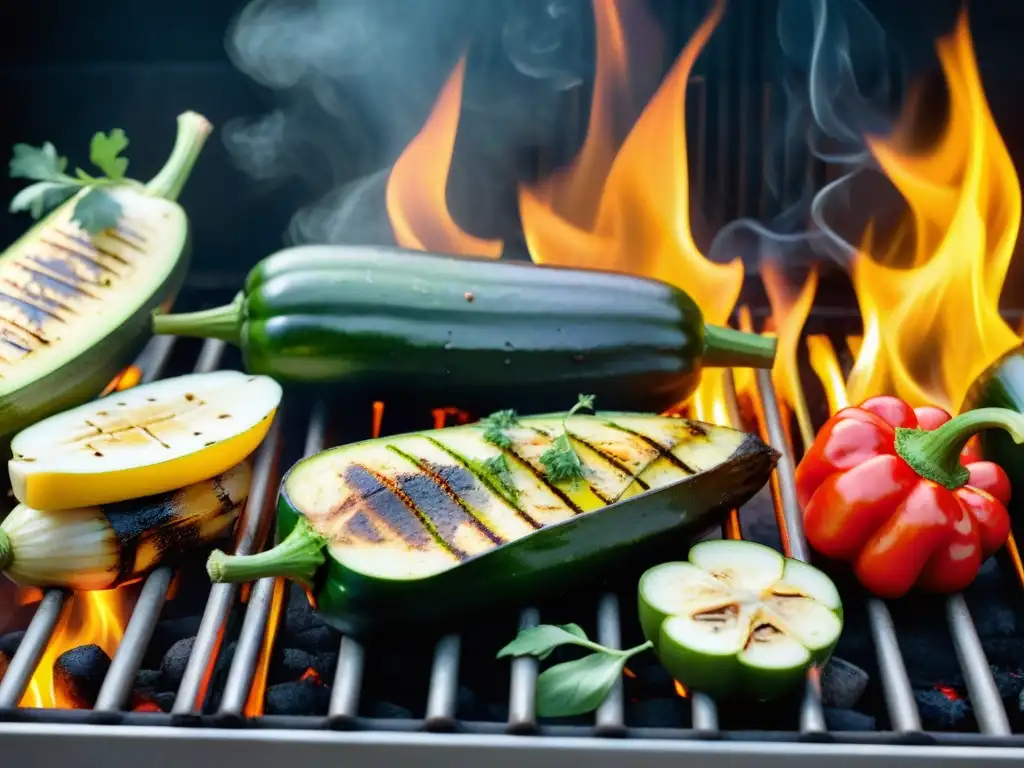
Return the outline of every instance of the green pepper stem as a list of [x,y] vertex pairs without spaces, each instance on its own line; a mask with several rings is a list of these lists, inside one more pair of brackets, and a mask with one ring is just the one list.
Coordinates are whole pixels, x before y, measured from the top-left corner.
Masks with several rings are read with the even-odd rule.
[[740,367],[764,369],[772,369],[775,360],[777,343],[775,338],[736,330],[723,326],[706,325],[704,331],[704,350],[702,362],[704,367]]
[[213,551],[208,558],[207,569],[210,580],[215,583],[228,582],[247,582],[266,577],[284,577],[296,582],[307,588],[312,588],[315,572],[326,562],[323,550],[326,539],[313,529],[307,520],[300,517],[290,534],[275,547],[267,551],[251,555],[228,555],[220,550]]
[[0,571],[6,570],[13,560],[13,551],[9,537],[6,532],[0,529]]
[[934,481],[952,491],[968,483],[969,471],[960,464],[960,453],[972,436],[986,429],[999,428],[1009,433],[1015,443],[1024,443],[1024,415],[1010,409],[998,408],[983,408],[964,413],[952,419],[936,429],[930,431],[912,428],[897,428],[895,444],[897,454],[921,476]]
[[203,116],[195,112],[190,111],[177,116],[177,135],[170,155],[163,168],[145,185],[146,193],[172,201],[176,200],[188,179],[195,164],[212,129],[211,123]]
[[152,313],[153,334],[173,335],[202,338],[216,338],[239,347],[244,311],[244,297],[240,291],[230,305],[189,313],[164,314],[157,310]]

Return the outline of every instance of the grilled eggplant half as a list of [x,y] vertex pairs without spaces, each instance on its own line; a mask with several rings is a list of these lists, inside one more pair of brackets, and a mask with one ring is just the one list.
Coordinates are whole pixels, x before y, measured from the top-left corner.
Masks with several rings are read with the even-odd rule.
[[[715,522],[717,513],[742,503],[764,486],[779,454],[753,434],[694,421],[653,415],[608,412],[565,419],[563,414],[523,417],[496,436],[483,423],[375,439],[328,450],[298,462],[283,479],[278,508],[279,546],[253,556],[228,556],[216,550],[207,563],[212,581],[247,581],[267,576],[285,576],[306,586],[324,618],[345,633],[360,635],[394,624],[455,618],[476,607],[530,598],[602,573],[635,555],[638,547]],[[566,434],[583,477],[555,482],[548,451],[566,447]]]

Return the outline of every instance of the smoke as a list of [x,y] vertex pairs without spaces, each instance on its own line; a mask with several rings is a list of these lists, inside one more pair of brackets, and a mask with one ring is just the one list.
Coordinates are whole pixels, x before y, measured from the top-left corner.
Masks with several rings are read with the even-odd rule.
[[711,259],[726,260],[739,256],[752,268],[763,259],[783,261],[787,267],[808,266],[827,257],[846,267],[860,233],[877,211],[899,209],[899,197],[878,171],[866,143],[866,136],[886,133],[891,129],[904,91],[902,61],[880,25],[858,0],[779,0],[776,29],[784,65],[782,126],[765,171],[766,184],[781,209],[770,221],[735,220],[719,231],[710,248]]
[[556,129],[557,111],[564,92],[579,85],[592,73],[593,61],[586,43],[587,0],[444,0],[253,0],[234,20],[225,39],[228,55],[239,71],[272,92],[277,107],[267,114],[238,118],[227,123],[221,135],[234,162],[253,179],[269,186],[297,179],[314,199],[296,212],[284,239],[289,242],[367,242],[383,230],[383,192],[389,167],[423,123],[443,83],[461,55],[469,50],[468,70],[463,95],[462,121],[471,125],[476,140],[464,148],[461,134],[456,150],[470,152],[476,176],[508,179],[510,158],[519,147],[549,142]]

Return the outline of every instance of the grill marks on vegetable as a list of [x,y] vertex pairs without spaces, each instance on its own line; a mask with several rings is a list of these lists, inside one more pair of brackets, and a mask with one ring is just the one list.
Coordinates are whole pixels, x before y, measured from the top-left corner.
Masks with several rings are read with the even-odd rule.
[[34,236],[28,245],[0,263],[0,373],[38,349],[59,343],[71,327],[71,322],[84,323],[83,317],[104,312],[106,294],[132,278],[146,252],[146,242],[156,231],[141,221],[131,230],[110,231],[95,236],[91,242],[71,221],[70,210],[60,212]]
[[[329,464],[306,480],[293,475],[288,482],[288,497],[326,537],[337,555],[344,552],[360,562],[371,553],[388,550],[420,553],[424,571],[442,570],[549,525],[561,523],[637,494],[674,482],[726,461],[742,440],[740,433],[711,434],[703,426],[679,419],[630,415],[599,417],[578,415],[569,421],[570,439],[585,468],[582,482],[550,484],[540,458],[562,431],[561,417],[526,417],[507,431],[512,446],[503,450],[485,441],[478,424],[363,442],[324,453],[319,458]],[[508,468],[504,481],[514,484],[515,494],[500,491],[501,480],[487,469],[487,462],[503,455]]]

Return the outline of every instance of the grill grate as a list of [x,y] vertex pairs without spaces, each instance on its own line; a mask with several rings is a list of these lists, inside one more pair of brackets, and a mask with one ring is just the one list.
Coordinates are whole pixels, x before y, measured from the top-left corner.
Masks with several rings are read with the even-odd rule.
[[[548,726],[538,724],[533,704],[539,663],[530,657],[511,662],[508,717],[506,723],[460,722],[456,715],[462,638],[454,633],[439,639],[434,650],[425,715],[422,720],[383,721],[361,718],[358,711],[366,658],[360,643],[342,637],[327,717],[245,717],[245,708],[269,624],[277,579],[263,579],[252,585],[217,715],[202,715],[207,688],[240,588],[231,584],[212,584],[195,643],[170,714],[124,712],[133,681],[171,586],[172,568],[154,570],[147,578],[92,711],[16,709],[58,621],[67,593],[59,590],[46,591],[0,686],[0,736],[31,738],[34,733],[53,737],[30,742],[37,760],[43,749],[67,750],[66,739],[91,741],[91,737],[114,733],[166,743],[177,759],[198,759],[192,750],[213,740],[233,744],[233,756],[244,742],[253,765],[266,763],[274,739],[302,743],[310,756],[339,742],[361,747],[367,762],[400,756],[375,750],[423,744],[450,764],[465,746],[467,764],[478,764],[482,749],[508,746],[529,759],[571,747],[591,755],[615,755],[628,748],[639,764],[662,765],[667,756],[685,752],[694,760],[719,760],[726,754],[746,754],[799,766],[799,758],[825,754],[805,742],[838,742],[851,763],[881,757],[956,761],[1005,758],[1003,747],[1024,747],[1024,738],[1014,736],[964,596],[956,594],[947,600],[946,619],[981,734],[925,734],[889,610],[883,600],[869,599],[867,613],[892,731],[868,733],[829,733],[824,719],[818,671],[809,675],[796,731],[762,735],[720,730],[717,704],[705,695],[693,694],[691,729],[626,727],[622,680],[595,714],[594,726]],[[237,525],[236,552],[249,553],[262,547],[271,528],[283,435],[280,414],[256,456],[251,493]],[[784,450],[770,484],[785,553],[804,560],[809,555],[796,498],[792,453]],[[769,371],[757,371],[755,412],[761,433],[777,448],[789,444]],[[620,648],[621,620],[618,598],[610,592],[599,599],[596,617],[599,643]],[[168,365],[175,339],[153,339],[138,362],[147,382],[159,377]],[[305,435],[306,456],[324,448],[329,410],[320,402],[313,407]],[[193,370],[210,371],[220,366],[225,344],[208,340],[201,349]],[[537,625],[542,619],[537,608],[526,608],[519,614],[519,628]],[[740,536],[739,515],[734,512],[723,527],[723,536]],[[905,746],[908,741],[946,745],[941,750]],[[411,731],[454,732],[427,736]],[[991,747],[982,752],[959,745]],[[212,764],[212,751],[199,764]]]

